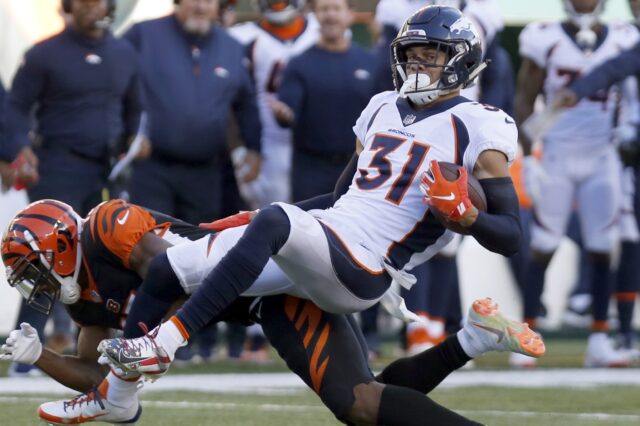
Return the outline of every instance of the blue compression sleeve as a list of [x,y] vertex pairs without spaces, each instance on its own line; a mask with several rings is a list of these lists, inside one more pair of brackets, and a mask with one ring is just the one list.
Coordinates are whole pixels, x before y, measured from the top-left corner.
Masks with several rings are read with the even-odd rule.
[[509,257],[519,251],[521,236],[521,231],[518,199],[510,177],[499,178],[483,179],[479,181],[486,195],[488,208],[486,213],[481,211],[476,220],[469,228],[471,234],[481,245],[489,250]]

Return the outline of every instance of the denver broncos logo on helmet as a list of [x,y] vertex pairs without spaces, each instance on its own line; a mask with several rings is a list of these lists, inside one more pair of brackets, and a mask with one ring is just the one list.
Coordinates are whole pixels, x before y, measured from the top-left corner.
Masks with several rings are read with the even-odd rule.
[[53,302],[58,296],[61,286],[59,279],[77,274],[78,244],[78,234],[79,218],[73,209],[67,204],[54,200],[41,200],[31,204],[18,213],[10,223],[2,238],[1,249],[2,260],[7,270],[7,279],[10,285],[14,287],[37,309],[48,312]]

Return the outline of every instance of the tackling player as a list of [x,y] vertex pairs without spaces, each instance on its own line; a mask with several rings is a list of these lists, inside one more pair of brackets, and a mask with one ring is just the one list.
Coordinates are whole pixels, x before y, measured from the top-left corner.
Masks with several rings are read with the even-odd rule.
[[[138,339],[113,339],[102,342],[99,349],[116,365],[143,373],[161,374],[167,370],[175,352],[196,331],[221,312],[253,283],[272,256],[298,289],[323,310],[334,313],[348,313],[365,309],[382,299],[388,304],[399,297],[389,290],[392,279],[409,288],[415,281],[410,269],[424,262],[450,240],[452,234],[439,223],[430,210],[436,209],[450,220],[462,224],[486,248],[509,256],[519,248],[520,230],[517,198],[507,169],[517,151],[517,131],[514,121],[499,109],[470,101],[458,95],[461,89],[472,84],[484,66],[479,38],[471,22],[455,8],[428,6],[410,16],[391,46],[397,91],[380,93],[371,100],[354,127],[357,136],[356,153],[338,184],[337,198],[332,194],[318,197],[299,206],[277,203],[261,210],[252,221],[239,241],[204,279],[200,287],[178,313],[150,334]],[[467,191],[467,173],[478,177],[487,196],[488,212],[481,212],[470,203]],[[447,181],[440,172],[438,160],[459,163],[460,178],[453,182]],[[380,402],[402,399],[391,389]],[[424,202],[417,175],[421,179],[428,206]]]
[[[531,155],[531,141],[521,133],[521,139],[525,156],[525,185],[534,202],[535,218],[532,229],[531,256],[524,297],[525,320],[533,326],[539,310],[546,269],[565,232],[575,201],[580,219],[582,233],[589,256],[592,277],[593,321],[585,359],[585,366],[627,366],[630,361],[624,354],[614,351],[607,337],[607,316],[610,294],[610,252],[618,241],[616,222],[620,200],[620,163],[615,149],[611,142],[615,97],[605,90],[579,102],[574,108],[562,112],[558,120],[544,136],[543,158],[540,164]],[[520,52],[523,59],[519,74],[515,104],[517,122],[522,123],[531,115],[536,97],[542,92],[547,102],[551,102],[559,90],[570,84],[583,73],[630,47],[638,38],[637,30],[629,25],[605,25],[599,20],[604,4],[604,0],[563,0],[570,20],[551,24],[541,23],[530,23],[520,35]]]
[[[238,227],[217,234],[119,200],[99,204],[86,219],[80,219],[70,207],[54,200],[44,200],[27,206],[14,218],[2,240],[2,258],[8,270],[8,280],[32,305],[47,313],[53,300],[60,299],[80,326],[78,353],[73,356],[63,356],[41,347],[37,333],[26,323],[13,332],[2,347],[0,358],[36,364],[58,382],[86,393],[70,400],[45,403],[37,410],[41,419],[53,424],[76,424],[91,421],[135,423],[141,412],[137,397],[139,374],[120,375],[113,371],[101,382],[107,370],[97,363],[96,343],[113,329],[125,328],[125,336],[131,336],[130,325],[140,319],[156,325],[174,302],[190,293],[189,281],[194,277],[173,273],[184,260],[171,249],[164,253],[171,244],[200,244],[207,263],[216,264],[240,233]],[[487,299],[476,301],[470,313],[471,320],[458,336],[452,336],[440,346],[412,358],[398,360],[386,368],[375,381],[366,363],[366,348],[358,328],[351,316],[323,313],[312,302],[285,295],[261,297],[240,297],[218,320],[255,321],[263,325],[269,339],[290,368],[312,388],[339,419],[362,420],[375,423],[381,409],[386,419],[394,419],[393,404],[380,405],[380,393],[387,387],[413,404],[427,416],[451,424],[474,424],[423,397],[452,371],[487,350],[522,350],[521,337],[536,338],[525,334],[500,340],[493,333],[511,330],[526,331],[521,324],[508,321],[497,312],[497,306]],[[267,268],[250,292],[266,294],[288,290],[271,286],[286,280],[278,270]],[[170,266],[166,273],[162,273],[162,264]]]

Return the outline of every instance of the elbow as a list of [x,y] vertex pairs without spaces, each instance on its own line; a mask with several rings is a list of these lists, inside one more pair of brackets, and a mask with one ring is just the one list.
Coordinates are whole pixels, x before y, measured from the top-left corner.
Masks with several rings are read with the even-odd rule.
[[501,245],[496,252],[506,257],[511,257],[517,254],[520,250],[522,242],[522,232],[520,226],[516,226],[514,230],[504,241]]

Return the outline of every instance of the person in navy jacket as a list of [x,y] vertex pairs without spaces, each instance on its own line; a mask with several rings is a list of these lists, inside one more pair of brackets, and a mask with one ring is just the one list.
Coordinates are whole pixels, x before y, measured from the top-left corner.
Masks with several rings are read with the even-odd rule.
[[5,136],[0,147],[0,160],[6,162],[19,161],[21,170],[29,169],[33,173],[27,181],[30,201],[46,198],[56,198],[68,203],[81,214],[86,214],[90,208],[102,199],[109,167],[112,160],[127,147],[125,141],[137,132],[142,108],[138,75],[139,70],[136,52],[127,41],[115,39],[107,27],[116,2],[108,0],[93,2],[71,0],[62,3],[71,18],[69,25],[60,33],[33,46],[26,54],[16,74],[6,101]]
[[149,208],[195,223],[210,221],[223,215],[224,171],[230,162],[227,144],[227,130],[232,109],[237,120],[244,143],[250,152],[246,160],[249,171],[244,178],[252,181],[258,174],[260,163],[260,127],[254,90],[248,71],[243,63],[244,48],[215,24],[218,13],[218,0],[183,0],[176,2],[175,14],[134,25],[124,36],[134,45],[140,56],[148,122],[146,132],[152,146],[152,153],[150,159],[134,163],[130,190],[131,201]]

